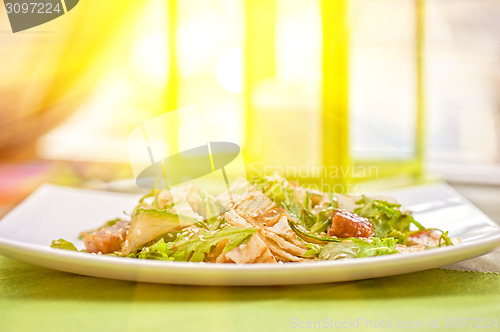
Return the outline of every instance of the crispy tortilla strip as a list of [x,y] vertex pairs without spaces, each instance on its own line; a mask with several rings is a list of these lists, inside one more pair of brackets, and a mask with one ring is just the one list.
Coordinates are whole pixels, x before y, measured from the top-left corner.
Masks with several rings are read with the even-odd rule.
[[217,262],[233,262],[238,264],[255,263],[278,263],[274,257],[271,253],[269,249],[264,242],[258,235],[259,234],[254,234],[247,242],[238,246],[225,254],[218,257]]
[[235,213],[242,218],[249,224],[253,227],[258,229],[261,227],[259,223],[253,218],[248,214],[243,211],[238,210],[234,210]]
[[236,204],[235,208],[248,214],[255,217],[263,213],[276,206],[276,204],[272,201],[264,194],[254,188],[250,190],[249,194],[243,198],[243,200]]
[[247,228],[252,228],[253,226],[243,217],[238,214],[234,209],[229,209],[224,215],[226,221],[231,225],[236,227]]
[[239,213],[248,221],[255,227],[260,229],[264,228],[266,230],[274,233],[287,240],[296,246],[300,247],[305,248],[303,243],[298,239],[294,231],[290,227],[288,223],[288,219],[291,218],[285,210],[281,208],[275,208],[255,218],[252,218],[246,214],[239,211],[236,211]]
[[270,250],[276,259],[276,260],[286,262],[297,262],[306,261],[308,260],[291,254],[285,251],[278,245],[274,242],[272,240],[265,238],[265,242],[267,246]]
[[283,215],[279,219],[279,220],[274,226],[270,227],[265,227],[265,230],[272,232],[276,234],[285,239],[294,245],[301,248],[305,249],[303,242],[298,239],[296,234],[291,228],[288,222],[287,216]]
[[279,207],[269,210],[262,214],[261,214],[254,218],[256,224],[263,227],[272,227],[284,216],[288,215],[288,214],[283,208]]
[[[233,262],[238,264],[251,263],[277,263],[271,252],[257,232],[247,242],[238,246],[225,254],[218,257],[216,262]],[[233,210],[230,210],[225,213],[225,218],[228,223],[233,226],[245,228],[253,228],[252,225],[239,215]]]
[[261,228],[260,233],[264,236],[265,240],[271,240],[275,242],[279,247],[288,253],[292,254],[296,256],[300,256],[303,257],[307,250],[298,246],[295,245],[283,238],[279,236],[272,232],[265,230],[267,229],[262,229]]
[[273,209],[278,211],[271,212],[272,210],[267,213],[268,218],[273,220],[277,220],[272,227],[268,227],[264,226],[263,220],[267,220],[261,216],[254,218],[242,211],[234,210],[237,215],[255,228],[259,229],[259,235],[275,257],[277,259],[284,262],[297,261],[305,261],[306,259],[297,256],[303,256],[307,250],[302,242],[297,237],[288,224],[287,217],[283,212],[277,209]]

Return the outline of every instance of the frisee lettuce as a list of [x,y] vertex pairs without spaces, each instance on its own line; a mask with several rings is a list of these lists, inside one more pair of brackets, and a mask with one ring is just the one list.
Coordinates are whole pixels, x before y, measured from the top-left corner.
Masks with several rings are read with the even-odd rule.
[[395,204],[384,201],[377,200],[365,196],[360,200],[355,203],[360,206],[354,210],[354,213],[366,218],[369,219],[373,226],[373,237],[380,238],[397,238],[402,244],[406,243],[407,238],[412,232],[410,228],[412,224],[416,226],[419,232],[426,229],[423,226],[415,220],[411,214],[401,211],[401,204]]
[[[373,237],[382,238],[394,238],[398,239],[400,244],[405,244],[409,236],[415,233],[427,230],[436,230],[442,232],[439,241],[439,246],[448,245],[452,245],[451,239],[448,236],[448,232],[444,232],[438,229],[431,228],[427,228],[415,220],[411,214],[401,211],[401,204],[395,204],[380,200],[377,200],[363,196],[364,197],[355,204],[361,205],[353,212],[369,219],[373,226]],[[410,229],[412,224],[417,227],[418,230],[413,231]]]
[[360,248],[356,243],[350,242],[332,242],[325,245],[322,249],[318,257],[321,260],[333,260],[349,258],[356,258]]
[[373,256],[388,255],[398,253],[396,249],[397,239],[391,238],[380,239],[378,238],[372,238],[365,240],[358,238],[349,238],[344,240],[344,242],[331,242],[324,246],[318,257],[321,260],[333,260],[350,258],[373,257]]
[[435,229],[441,232],[441,235],[438,241],[438,247],[451,245],[453,244],[451,240],[448,235],[448,231],[445,232],[441,230],[437,229]]
[[324,232],[331,223],[331,218],[333,211],[337,206],[335,201],[330,202],[329,206],[316,215],[310,211],[311,192],[307,191],[304,204],[301,204],[296,198],[293,190],[289,188],[290,184],[286,180],[282,181],[275,180],[271,181],[262,176],[258,176],[250,179],[250,181],[257,189],[261,191],[279,206],[283,208],[307,230],[311,230],[311,232],[316,233]]
[[[305,210],[303,206],[295,199],[293,190],[288,188],[289,185],[287,181],[280,182],[276,181],[268,181],[265,187],[263,180],[260,180],[260,186],[256,187],[261,190],[261,191],[279,206],[285,209],[293,218],[302,222],[302,224],[305,224],[304,219]],[[267,180],[264,178],[265,182]]]
[[367,241],[357,238],[350,238],[351,242],[352,241],[360,247],[360,249],[356,256],[357,258],[364,257],[368,257],[384,255],[388,255],[398,253],[396,249],[396,244],[398,243],[398,239],[392,238],[386,238],[382,239],[376,238],[371,238]]
[[249,228],[242,228],[227,226],[215,232],[210,232],[205,230],[201,230],[190,238],[185,236],[179,236],[174,240],[170,242],[165,242],[163,238],[149,247],[144,248],[139,252],[132,253],[126,256],[137,258],[176,261],[202,262],[207,260],[207,257],[211,252],[221,241],[224,245],[221,255],[248,241],[257,231],[257,229]]
[[331,206],[327,208],[320,211],[319,212],[316,218],[315,222],[310,229],[311,234],[312,233],[321,233],[326,231],[328,227],[332,224],[332,218],[335,207]]
[[322,248],[320,245],[312,243],[307,243],[306,242],[305,247],[309,249],[304,253],[304,257],[313,256],[318,256],[322,250]]

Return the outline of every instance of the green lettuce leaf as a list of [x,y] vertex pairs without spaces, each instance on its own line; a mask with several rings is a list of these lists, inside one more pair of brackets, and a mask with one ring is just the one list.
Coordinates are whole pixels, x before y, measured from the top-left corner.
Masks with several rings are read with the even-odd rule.
[[397,239],[391,238],[380,239],[378,238],[370,238],[369,240],[365,240],[357,238],[348,238],[341,242],[330,242],[323,247],[318,257],[321,260],[333,260],[351,258],[371,257],[374,256],[386,255],[398,253],[396,249]]
[[411,214],[401,211],[401,204],[393,204],[385,201],[377,200],[365,196],[359,201],[355,203],[361,206],[355,209],[354,213],[369,219],[373,226],[373,237],[382,238],[386,238],[390,237],[398,239],[403,245],[411,233],[410,228],[412,224],[416,226],[419,232],[426,229],[423,226],[415,220]]
[[[355,204],[361,205],[353,212],[361,216],[368,218],[372,224],[374,229],[372,236],[380,238],[397,238],[401,244],[405,244],[409,236],[415,233],[431,229],[425,227],[415,220],[411,214],[401,211],[401,204],[394,204],[384,201],[376,200],[363,196],[363,198]],[[439,246],[452,244],[447,232],[437,230],[441,232],[441,236],[439,240]],[[415,225],[418,230],[414,231],[410,230],[411,225]]]
[[313,256],[318,256],[322,250],[322,248],[320,245],[312,243],[306,243],[305,246],[308,249],[304,255],[304,257]]
[[368,241],[356,238],[350,238],[351,241],[358,245],[360,249],[356,256],[357,258],[364,257],[368,257],[384,255],[388,255],[398,253],[396,249],[396,245],[398,242],[398,240],[394,238],[386,238],[382,239],[376,238],[372,238]]
[[168,247],[163,238],[159,238],[161,239],[149,247],[145,248],[138,253],[132,253],[127,257],[131,257],[143,259],[149,259],[169,261],[173,261],[174,259],[172,256],[173,253],[171,251]]
[[53,240],[51,245],[49,246],[52,248],[68,250],[74,251],[78,251],[74,244],[61,238],[57,240]]
[[[262,176],[250,178],[250,181],[257,189],[261,191],[279,206],[285,209],[294,219],[299,221],[302,226],[307,230],[314,228],[314,233],[319,233],[325,230],[331,222],[332,209],[325,209],[324,211],[320,211],[317,216],[310,211],[311,192],[307,190],[307,192],[304,204],[301,204],[296,198],[293,190],[289,188],[290,184],[286,180],[280,181],[277,180],[271,181]],[[336,202],[333,202],[329,205],[333,207]]]
[[188,239],[182,236],[178,241],[169,242],[167,245],[174,253],[174,259],[176,260],[196,262],[201,262],[205,260],[208,253],[220,242],[224,240],[230,241],[225,246],[221,254],[228,252],[239,245],[244,243],[249,240],[251,236],[257,232],[257,229],[232,227],[226,226],[212,235],[210,232],[205,231],[201,231],[195,235],[192,239]]
[[439,247],[444,246],[452,245],[453,244],[451,240],[448,236],[448,231],[445,232],[438,229],[435,229],[441,232],[441,235],[439,239],[438,245]]
[[335,207],[331,206],[325,209],[324,209],[319,212],[313,225],[311,226],[310,231],[312,233],[321,233],[326,231],[328,227],[332,224],[332,217],[334,209],[334,208]]
[[201,262],[206,261],[207,256],[211,251],[220,241],[227,241],[222,252],[223,254],[248,241],[252,235],[256,233],[258,229],[248,228],[242,228],[227,226],[213,233],[205,230],[200,231],[191,238],[183,236],[178,236],[174,241],[166,242],[162,238],[154,244],[141,250],[139,253],[133,253],[126,256],[147,259],[151,259],[173,261],[178,261]]
[[286,180],[281,181],[275,180],[271,181],[263,176],[258,176],[250,178],[249,182],[254,185],[257,189],[261,191],[279,206],[285,208],[292,216],[298,220],[300,219],[302,212],[304,207],[295,200],[294,193],[292,189],[288,188],[289,184]]
[[349,258],[356,258],[360,248],[356,243],[350,242],[331,242],[324,246],[321,251],[318,257],[321,260],[333,260]]

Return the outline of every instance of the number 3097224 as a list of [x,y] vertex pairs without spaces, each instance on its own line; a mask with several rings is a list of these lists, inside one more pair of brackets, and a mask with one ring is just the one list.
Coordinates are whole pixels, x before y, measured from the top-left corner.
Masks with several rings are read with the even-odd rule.
[[60,13],[61,11],[60,5],[58,2],[54,7],[52,3],[42,3],[32,2],[28,3],[6,3],[6,9],[8,14],[12,13],[17,14],[22,13],[27,14],[25,13],[38,14],[45,14]]

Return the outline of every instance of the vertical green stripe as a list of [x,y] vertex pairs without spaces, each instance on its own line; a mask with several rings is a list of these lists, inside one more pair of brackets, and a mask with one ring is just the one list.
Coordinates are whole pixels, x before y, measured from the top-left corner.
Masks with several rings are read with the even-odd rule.
[[246,160],[252,162],[258,160],[262,146],[266,142],[260,142],[261,139],[255,117],[255,110],[253,100],[255,90],[258,85],[263,79],[275,77],[275,34],[276,4],[276,0],[245,0],[246,30],[246,34],[244,52],[244,62],[245,66],[244,77],[244,91],[246,118],[246,127],[244,152]]
[[[323,57],[322,61],[323,67],[322,97],[323,101],[322,108],[322,161],[324,166],[329,167],[334,166],[344,170],[348,170],[349,162],[349,133],[348,100],[349,96],[348,83],[348,47],[347,8],[347,0],[338,0],[334,1],[322,0],[321,5],[323,33]],[[341,176],[337,179],[329,179],[327,180],[344,184],[348,181],[348,176]]]
[[[168,0],[168,42],[167,40],[169,59],[168,57],[169,65],[168,80],[165,93],[165,100],[164,104],[166,109],[161,110],[160,114],[178,109],[178,92],[180,80],[179,73],[177,51],[177,26],[178,8],[177,0]],[[170,151],[178,151],[178,137],[177,126],[170,126],[168,141]]]

